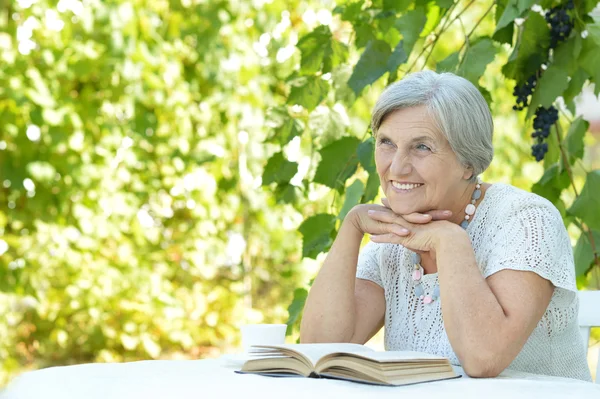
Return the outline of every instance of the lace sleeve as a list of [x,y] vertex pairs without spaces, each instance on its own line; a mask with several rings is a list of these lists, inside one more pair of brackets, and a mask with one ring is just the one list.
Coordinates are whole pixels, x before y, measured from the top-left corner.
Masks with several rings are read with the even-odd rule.
[[383,287],[380,268],[380,252],[381,244],[375,243],[370,241],[359,253],[356,278],[369,280]]
[[531,271],[552,282],[554,286],[576,293],[575,273],[573,255],[570,240],[559,212],[550,202],[540,197],[529,197],[530,201],[521,203],[514,207],[512,211],[504,214],[504,219],[492,245],[490,256],[482,271],[485,278],[503,269]]

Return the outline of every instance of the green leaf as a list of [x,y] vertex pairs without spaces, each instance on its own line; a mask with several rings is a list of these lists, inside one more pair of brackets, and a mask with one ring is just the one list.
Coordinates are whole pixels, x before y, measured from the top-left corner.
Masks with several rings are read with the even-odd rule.
[[298,49],[301,51],[301,66],[300,70],[302,74],[311,75],[321,70],[325,59],[331,51],[331,45],[332,35],[328,26],[324,25],[321,25],[310,33],[300,39],[297,44]]
[[314,176],[314,182],[323,184],[334,189],[343,190],[346,180],[355,173],[358,163],[358,158],[356,153],[360,140],[354,137],[344,137],[328,145],[320,150],[321,159]]
[[347,60],[348,56],[348,47],[344,44],[332,38],[331,43],[331,49],[326,58],[325,56],[323,67],[323,73],[331,72],[334,68],[338,66]]
[[[492,37],[496,41],[502,43],[512,44],[513,37],[514,31],[514,24],[508,23],[507,25],[501,28],[497,27]],[[497,24],[506,9],[507,4],[509,0],[500,0],[496,2],[495,15],[495,23]]]
[[[357,20],[362,13],[362,7],[364,3],[364,0],[360,0],[358,1],[350,2],[344,5],[341,18],[344,21],[349,21],[351,22]],[[339,5],[336,9],[340,7]]]
[[560,68],[566,71],[566,73],[570,76],[577,70],[578,66],[577,61],[582,48],[582,40],[580,35],[575,35],[566,41],[560,44],[554,51],[552,65]]
[[596,84],[594,92],[597,96],[600,92],[600,68],[598,67],[600,64],[600,24],[595,24],[587,27],[589,34],[584,40],[579,59],[579,63],[581,67],[591,78]]
[[295,137],[301,135],[304,130],[304,126],[302,122],[298,119],[292,117],[288,117],[285,121],[280,127],[275,130],[275,139],[279,142],[281,146],[284,146]]
[[[582,232],[574,249],[574,255],[576,276],[581,276],[586,274],[592,267],[594,260],[594,254],[588,234]],[[600,248],[600,231],[592,230],[594,242],[596,249]],[[599,252],[597,256],[600,256]]]
[[589,123],[580,117],[579,117],[570,124],[569,130],[565,139],[565,145],[566,149],[570,156],[575,159],[579,159],[583,158],[584,152],[584,136],[588,129]]
[[397,77],[397,71],[400,65],[407,61],[408,57],[404,50],[403,45],[403,41],[400,41],[389,58],[387,67],[391,77],[391,81],[395,81]]
[[370,173],[377,171],[374,159],[374,152],[375,140],[372,136],[359,145],[357,149],[357,155],[360,163],[363,168]]
[[560,152],[560,148],[558,140],[558,137],[556,133],[556,127],[554,124],[551,128],[549,137],[545,140],[548,144],[548,151],[544,158],[544,168],[547,169],[553,164],[559,161],[561,153]]
[[500,18],[497,22],[495,32],[496,33],[501,29],[512,23],[515,19],[521,17],[535,2],[535,0],[510,0],[504,8]]
[[478,82],[482,75],[483,75],[488,64],[493,61],[498,50],[491,39],[489,37],[485,37],[478,40],[466,52],[459,68],[458,74],[464,77],[478,87]]
[[369,173],[369,175],[366,186],[365,191],[361,200],[361,203],[366,203],[371,201],[376,198],[379,192],[380,182],[379,176],[375,170]]
[[356,35],[355,44],[358,49],[362,48],[368,45],[372,41],[376,40],[376,36],[375,32],[371,26],[367,24],[361,24],[355,27],[355,33]]
[[348,55],[348,49],[344,44],[334,39],[328,26],[322,24],[312,32],[301,38],[297,45],[301,52],[301,65],[300,72],[304,75],[312,75],[321,70],[324,73],[330,72],[333,68],[345,61]]
[[277,203],[282,203],[293,204],[297,202],[300,191],[299,188],[289,183],[278,183],[275,190],[275,196],[277,200]]
[[369,42],[356,65],[350,78],[348,84],[358,96],[363,88],[373,83],[388,71],[388,60],[392,53],[390,47],[385,41],[379,40],[374,40]]
[[305,83],[299,86],[292,86],[287,102],[288,104],[293,105],[297,104],[302,106],[309,111],[311,111],[317,107],[321,103],[328,93],[329,87],[328,83],[319,77],[307,77]]
[[314,259],[322,252],[328,250],[332,242],[332,232],[335,226],[336,216],[329,214],[317,214],[307,219],[300,225],[299,230],[303,237],[303,247],[302,256]]
[[528,17],[523,26],[523,30],[520,35],[517,44],[510,57],[508,62],[502,69],[503,74],[507,77],[522,82],[535,73],[547,59],[550,36],[548,26],[544,18],[539,14],[535,12],[530,12]]
[[297,288],[294,292],[293,299],[292,303],[288,306],[288,319],[286,323],[288,327],[286,335],[291,335],[293,325],[300,319],[308,294],[307,290],[303,288]]
[[550,65],[546,71],[544,71],[536,86],[535,90],[531,98],[531,102],[529,106],[528,117],[533,116],[537,107],[541,105],[546,108],[550,107],[556,99],[557,97],[561,96],[568,86],[568,73],[563,69],[554,65]]
[[282,152],[278,152],[271,157],[268,161],[262,176],[262,185],[268,185],[274,182],[281,183],[288,183],[293,176],[297,173],[298,167],[298,163],[287,161]]
[[568,104],[572,102],[575,97],[580,94],[585,83],[589,76],[590,75],[581,68],[580,68],[572,75],[567,88],[563,94],[564,101]]
[[444,14],[441,12],[441,8],[432,2],[427,2],[427,21],[421,33],[420,37],[425,37],[431,33],[439,24]]
[[532,186],[532,192],[541,196],[547,199],[554,204],[558,201],[563,190],[569,186],[570,180],[567,171],[561,169],[558,163],[554,163],[546,170],[540,180]]
[[436,72],[440,73],[445,72],[455,72],[457,66],[459,62],[459,52],[455,52],[446,57],[445,59],[437,63],[436,68]]
[[580,196],[575,200],[568,212],[570,214],[579,218],[590,228],[596,230],[600,230],[600,212],[598,211],[600,208],[600,170],[595,170],[587,174],[586,181]]
[[411,4],[414,0],[383,0],[383,10],[392,10],[397,12],[401,12],[406,10]]
[[454,4],[454,0],[436,0],[435,2],[439,7],[444,9],[448,9]]
[[406,55],[410,55],[416,42],[418,39],[427,21],[426,15],[423,9],[419,8],[419,9],[412,10],[406,13],[396,21],[395,28],[402,34],[403,40],[403,48]]
[[346,189],[346,194],[343,206],[337,219],[343,220],[347,214],[355,205],[359,204],[364,192],[365,186],[361,180],[357,179]]

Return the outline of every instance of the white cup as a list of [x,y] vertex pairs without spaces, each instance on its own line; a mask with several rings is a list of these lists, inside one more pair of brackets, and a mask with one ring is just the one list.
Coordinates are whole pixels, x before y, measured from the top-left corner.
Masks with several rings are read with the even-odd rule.
[[279,345],[285,343],[285,337],[287,326],[286,324],[248,324],[241,327],[242,346],[245,353],[249,353],[252,345]]

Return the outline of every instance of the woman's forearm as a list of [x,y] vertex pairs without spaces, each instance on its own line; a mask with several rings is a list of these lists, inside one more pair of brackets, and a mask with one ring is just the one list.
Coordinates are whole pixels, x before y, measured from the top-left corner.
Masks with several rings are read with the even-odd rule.
[[479,270],[468,235],[459,233],[446,235],[437,246],[436,253],[444,325],[450,342],[467,373],[477,376],[491,376],[500,372],[512,358],[512,352],[503,338],[505,331],[506,317],[499,302]]
[[300,333],[301,342],[349,342],[354,334],[355,322],[355,292],[356,270],[360,245],[364,234],[357,229],[351,220],[351,213],[344,221],[332,246],[312,286],[304,309]]

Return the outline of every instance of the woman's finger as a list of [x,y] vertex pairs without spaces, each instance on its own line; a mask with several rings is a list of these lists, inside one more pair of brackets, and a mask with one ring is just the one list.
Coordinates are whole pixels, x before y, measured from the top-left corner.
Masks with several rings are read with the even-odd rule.
[[372,219],[380,222],[394,224],[403,225],[402,221],[406,222],[403,217],[392,212],[384,210],[381,211],[377,210],[368,210],[367,215]]
[[410,214],[401,216],[405,219],[405,220],[411,223],[418,224],[423,224],[432,221],[432,216],[428,214],[416,213],[412,213]]
[[448,220],[452,216],[452,212],[448,210],[432,210],[427,212],[427,214],[431,216],[431,220],[433,221],[438,220]]
[[[427,220],[424,220],[428,217],[422,218],[419,216],[410,219],[412,220],[407,219],[407,215],[403,217],[407,220],[412,223],[426,223],[430,221],[441,220],[448,220],[452,216],[452,212],[448,210],[432,210],[425,213],[414,213],[409,215],[428,215],[431,217]],[[391,210],[391,207],[388,198],[382,198],[381,201],[383,205],[387,208]]]

